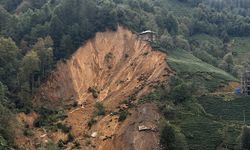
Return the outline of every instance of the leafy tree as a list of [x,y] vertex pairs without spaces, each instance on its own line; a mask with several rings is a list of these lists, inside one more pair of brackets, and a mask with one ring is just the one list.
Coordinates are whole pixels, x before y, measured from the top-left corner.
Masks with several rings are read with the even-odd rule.
[[60,49],[60,53],[62,53],[61,55],[65,57],[70,56],[70,53],[71,55],[74,49],[73,42],[70,35],[64,35],[61,40],[60,44],[60,48],[58,49]]
[[29,91],[26,92],[30,92],[31,96],[34,92],[35,88],[35,76],[40,70],[40,60],[38,55],[37,52],[33,51],[29,51],[23,58],[21,62],[20,76],[21,80],[21,84],[24,85],[28,82],[29,86]]
[[13,89],[14,88],[17,86],[17,82],[16,77],[17,79],[17,72],[19,65],[19,61],[20,53],[18,49],[18,48],[13,40],[9,38],[4,38],[0,37],[0,81],[1,81],[8,86],[8,87]]
[[159,27],[163,29],[167,29],[170,34],[174,35],[178,33],[178,23],[176,18],[172,13],[168,13],[165,9],[164,11],[160,11],[162,12],[156,16],[156,21]]
[[171,90],[170,97],[174,100],[176,104],[183,102],[184,102],[191,99],[192,95],[192,91],[189,86],[189,85],[185,83],[182,83],[178,85]]
[[176,144],[175,134],[175,130],[169,125],[165,125],[163,129],[160,134],[160,143],[163,150],[175,150]]
[[17,7],[22,1],[23,0],[6,0],[6,2],[4,4],[4,8],[8,11],[14,11]]
[[0,101],[1,99],[0,103],[3,104],[3,100],[5,99],[5,90],[4,86],[2,82],[0,82]]
[[171,49],[176,47],[175,46],[173,39],[169,34],[165,33],[160,37],[160,42],[161,46],[162,46],[167,49]]
[[53,60],[53,41],[50,36],[44,38],[39,38],[38,40],[32,48],[35,52],[37,52],[40,62],[40,67],[39,67],[41,71],[42,77],[45,77],[46,74],[49,73],[52,68]]
[[5,100],[5,94],[3,86],[4,85],[0,82],[0,101],[0,135],[0,150],[3,146],[4,147],[9,149],[9,144],[12,145],[14,144],[14,139],[16,123],[15,117],[10,110],[3,106],[2,104]]
[[176,47],[186,50],[190,50],[190,46],[188,41],[182,36],[177,36],[174,38],[174,42],[176,46]]

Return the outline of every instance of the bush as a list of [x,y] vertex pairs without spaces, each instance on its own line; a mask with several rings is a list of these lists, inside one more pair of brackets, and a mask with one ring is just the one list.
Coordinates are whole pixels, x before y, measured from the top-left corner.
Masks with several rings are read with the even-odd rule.
[[51,142],[47,144],[46,149],[49,150],[59,150],[58,146],[55,144]]
[[81,148],[81,145],[79,141],[75,141],[74,144],[74,148],[79,149]]
[[110,51],[109,53],[105,55],[105,61],[109,63],[113,57],[113,55]]
[[96,87],[89,87],[88,90],[88,92],[92,93],[92,94],[94,98],[98,98],[99,92]]
[[174,100],[175,104],[181,103],[185,101],[190,100],[192,96],[192,95],[191,91],[192,92],[190,88],[187,84],[183,83],[179,85],[178,85],[175,87],[173,89],[170,94],[170,97]]
[[6,140],[0,135],[0,149],[3,150],[8,149],[8,144]]
[[51,125],[55,122],[57,122],[59,120],[63,120],[67,117],[64,113],[63,111],[59,111],[53,110],[43,107],[39,109],[38,112],[40,116],[34,120],[33,125],[36,127],[40,127],[44,126]]
[[57,144],[59,148],[63,148],[64,146],[64,141],[61,139],[60,139]]
[[72,127],[71,126],[67,126],[67,125],[61,123],[57,123],[57,128],[60,129],[65,133],[69,133]]
[[160,134],[160,140],[161,148],[164,150],[174,150],[176,146],[175,131],[170,125],[165,125],[165,126],[162,130]]
[[162,109],[163,115],[164,113],[165,118],[170,119],[175,119],[176,117],[176,109],[173,107],[169,105],[167,105]]
[[34,134],[32,130],[30,129],[25,129],[23,133],[26,137],[32,137]]
[[119,115],[118,121],[120,122],[124,121],[127,117],[128,113],[129,114],[127,110],[121,110],[118,115]]
[[158,42],[160,42],[160,46],[161,46],[167,49],[171,49],[175,48],[174,42],[171,36],[165,33],[160,37],[160,41]]
[[88,122],[88,127],[90,128],[97,122],[95,118],[93,116]]
[[101,102],[97,102],[95,105],[96,111],[95,110],[95,115],[102,116],[100,115],[105,115],[105,109],[102,103]]
[[176,44],[176,47],[186,50],[190,50],[190,46],[188,41],[182,36],[177,36],[174,40],[175,46]]
[[197,50],[193,51],[194,56],[195,56],[203,61],[208,63],[214,66],[218,66],[219,64],[219,63],[216,58],[215,58],[211,55],[205,51],[204,50],[196,49]]

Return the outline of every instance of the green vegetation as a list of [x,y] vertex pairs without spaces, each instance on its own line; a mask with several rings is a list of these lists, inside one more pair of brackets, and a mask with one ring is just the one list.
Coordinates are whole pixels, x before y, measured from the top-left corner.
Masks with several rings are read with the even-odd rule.
[[120,110],[118,113],[119,118],[118,119],[119,123],[120,122],[124,121],[127,117],[127,115],[130,113],[126,110]]
[[97,102],[95,105],[96,111],[93,113],[98,116],[102,116],[105,115],[105,109],[102,103],[101,102]]
[[211,65],[204,62],[199,59],[191,54],[192,53],[183,50],[177,49],[176,50],[168,51],[169,56],[168,61],[169,65],[180,74],[183,72],[193,73],[202,72],[214,74],[216,76],[224,79],[229,81],[233,81],[237,80],[236,78],[224,71]]
[[32,137],[34,134],[32,130],[27,128],[28,129],[25,129],[23,134],[28,137]]
[[160,142],[161,145],[163,150],[174,150],[176,146],[175,136],[175,132],[173,128],[174,127],[172,127],[168,125],[166,125],[161,132],[160,139],[161,139]]
[[105,106],[104,108],[103,103],[99,102],[96,102],[95,107],[95,111],[93,113],[91,118],[88,122],[88,127],[90,128],[97,122],[96,117],[99,116],[104,116],[105,114]]
[[97,124],[97,121],[94,117],[93,115],[90,120],[88,122],[88,127],[91,128],[96,122]]
[[241,145],[242,143],[242,148],[245,149],[250,149],[250,131],[249,127],[245,127],[247,126],[243,127],[242,132],[241,143],[242,141]]
[[41,107],[38,111],[40,115],[33,123],[35,127],[44,127],[48,129],[48,130],[57,131],[59,129],[61,129],[63,132],[68,133],[71,128],[61,123],[57,123],[58,121],[62,121],[67,117],[64,113],[63,111],[59,111],[53,110],[43,107]]
[[244,112],[245,114],[245,119],[246,123],[250,123],[250,112],[249,110],[250,102],[248,97],[240,97],[230,101],[226,101],[221,97],[206,96],[204,97],[200,97],[198,100],[201,105],[203,105],[204,108],[206,112],[211,114],[217,117],[218,118],[226,120],[242,122],[244,121]]
[[98,98],[99,92],[97,89],[97,87],[89,87],[88,90],[89,93],[92,93],[92,95],[94,98]]
[[56,125],[58,129],[60,129],[65,133],[69,133],[71,129],[71,127],[61,123],[57,123]]

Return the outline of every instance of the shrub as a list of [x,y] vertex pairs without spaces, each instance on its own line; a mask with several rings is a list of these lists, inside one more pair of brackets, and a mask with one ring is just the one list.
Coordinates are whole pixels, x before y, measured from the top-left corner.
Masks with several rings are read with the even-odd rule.
[[130,55],[126,53],[125,56],[125,58],[128,58],[129,56]]
[[176,38],[175,36],[174,42],[176,46],[176,47],[186,50],[190,50],[190,46],[188,41],[182,36],[177,36]]
[[55,144],[51,142],[47,144],[46,149],[49,150],[59,150],[58,146]]
[[218,66],[219,64],[218,60],[214,57],[205,51],[200,49],[197,49],[193,51],[194,56],[195,56],[203,61],[208,63],[214,66]]
[[23,133],[24,135],[28,137],[32,137],[34,134],[32,130],[30,129],[25,129]]
[[88,92],[92,93],[92,94],[94,98],[98,98],[99,92],[96,87],[89,87],[88,90]]
[[36,127],[40,127],[44,126],[51,125],[55,122],[57,122],[59,120],[63,120],[67,117],[64,113],[63,111],[59,111],[53,110],[43,107],[39,109],[38,112],[40,116],[37,118],[35,120],[33,124]]
[[102,103],[101,102],[97,102],[95,105],[96,110],[95,113],[95,114],[99,116],[104,115],[105,115],[105,109]]
[[88,127],[90,128],[97,122],[93,116],[88,122]]
[[78,102],[76,101],[73,103],[73,107],[77,107],[78,106]]
[[74,141],[75,138],[74,137],[71,133],[69,133],[67,139],[66,144]]
[[161,148],[164,150],[174,150],[176,146],[175,131],[170,125],[165,125],[165,126],[161,132],[160,135],[160,140]]
[[128,113],[129,114],[127,110],[121,110],[118,115],[119,115],[118,121],[120,122],[124,121],[127,117]]
[[163,34],[160,38],[160,42],[159,40],[160,44],[160,46],[161,46],[167,49],[171,49],[175,48],[174,42],[171,36],[167,34]]
[[181,103],[190,99],[191,99],[192,95],[190,87],[187,84],[183,83],[179,85],[178,85],[175,87],[173,89],[170,94],[170,96],[174,101],[177,105],[177,103]]
[[171,119],[175,119],[176,117],[176,109],[173,107],[169,105],[166,105],[163,109],[162,111],[165,117],[166,118]]
[[61,139],[60,139],[57,144],[59,148],[63,148],[64,146],[64,141]]
[[109,53],[105,55],[105,61],[110,62],[110,61],[113,57],[113,55],[110,51]]
[[61,123],[57,123],[57,128],[60,129],[65,133],[69,133],[72,127],[71,126],[67,126],[67,125]]
[[4,149],[2,150],[8,149],[8,144],[6,140],[0,135],[0,149]]
[[79,149],[81,148],[81,143],[80,145],[79,141],[75,141],[74,144],[74,148]]

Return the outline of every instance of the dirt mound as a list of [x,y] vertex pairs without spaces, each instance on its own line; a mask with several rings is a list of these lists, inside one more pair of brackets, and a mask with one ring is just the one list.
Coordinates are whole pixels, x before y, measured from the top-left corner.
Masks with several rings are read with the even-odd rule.
[[[88,41],[81,47],[77,51],[68,61],[59,63],[55,71],[51,74],[47,80],[41,87],[38,93],[34,98],[34,106],[46,106],[52,108],[70,106],[74,103],[78,102],[78,107],[67,111],[68,118],[64,122],[72,127],[71,133],[81,145],[82,149],[121,149],[137,150],[141,149],[145,150],[158,148],[158,133],[156,130],[138,131],[138,126],[142,125],[152,127],[157,125],[157,120],[159,116],[157,109],[153,104],[139,105],[136,102],[137,98],[148,93],[153,90],[153,85],[161,83],[167,80],[172,73],[166,62],[166,55],[158,51],[154,51],[151,47],[149,43],[139,40],[137,35],[119,26],[116,32],[110,31],[96,34],[96,37]],[[97,123],[90,128],[88,126],[88,122],[91,118],[94,111],[96,102],[103,102],[106,111],[106,115],[101,117],[97,117]],[[118,115],[110,115],[110,113],[119,111],[121,107],[130,113],[124,122],[118,122]],[[136,105],[130,109],[121,104],[126,100]],[[91,137],[92,133],[95,137]]]

